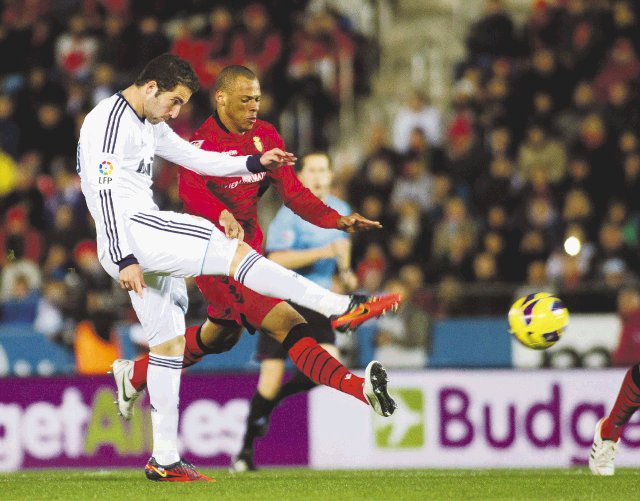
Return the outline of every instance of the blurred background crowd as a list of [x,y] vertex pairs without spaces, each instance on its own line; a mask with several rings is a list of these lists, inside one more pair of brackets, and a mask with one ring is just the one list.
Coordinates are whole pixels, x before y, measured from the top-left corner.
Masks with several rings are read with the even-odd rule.
[[[632,0],[530,0],[524,22],[517,22],[502,0],[485,0],[483,11],[465,31],[466,56],[449,69],[454,81],[448,102],[433,102],[424,88],[399,87],[392,117],[372,122],[358,115],[344,127],[343,109],[368,99],[380,61],[376,31],[379,2],[364,0],[349,2],[286,0],[263,2],[223,2],[151,0],[4,0],[0,16],[0,323],[30,322],[35,330],[71,348],[87,329],[108,344],[115,324],[136,321],[126,297],[102,270],[96,256],[94,233],[74,168],[78,131],[85,114],[100,100],[127,86],[148,60],[169,50],[191,61],[203,86],[171,126],[186,139],[211,112],[209,92],[220,69],[229,63],[249,66],[260,75],[263,96],[260,117],[276,124],[289,150],[300,156],[318,149],[334,153],[335,193],[368,218],[382,221],[384,230],[354,237],[353,265],[362,292],[400,291],[407,299],[398,314],[378,323],[376,338],[378,349],[395,343],[408,349],[429,352],[429,324],[434,319],[473,315],[504,315],[514,297],[544,289],[561,295],[572,311],[611,312],[617,309],[618,290],[635,286],[640,274],[640,5]],[[154,167],[155,188],[160,208],[182,210],[175,183],[175,167],[158,161]],[[360,154],[349,158],[335,154],[349,133],[360,140]],[[192,286],[190,317],[195,324],[204,318],[204,304]],[[274,211],[274,200],[267,195],[264,205],[265,218]]]

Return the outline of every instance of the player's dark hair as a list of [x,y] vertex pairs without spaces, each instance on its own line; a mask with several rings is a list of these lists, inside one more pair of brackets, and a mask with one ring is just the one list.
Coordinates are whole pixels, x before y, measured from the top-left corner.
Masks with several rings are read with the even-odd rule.
[[333,165],[332,160],[328,153],[324,151],[313,151],[305,154],[302,158],[300,162],[295,165],[296,172],[300,172],[304,168],[307,158],[313,156],[321,156],[326,158],[328,162],[329,171],[333,171]]
[[197,92],[199,88],[199,81],[195,72],[189,62],[175,55],[166,53],[156,57],[149,62],[138,76],[134,82],[136,86],[142,86],[152,80],[156,82],[160,93],[173,90],[178,85],[183,85],[189,89],[193,93]]
[[218,76],[215,85],[214,92],[221,90],[228,92],[232,90],[237,80],[241,77],[250,80],[256,80],[258,77],[252,70],[244,66],[238,65],[230,65],[223,69]]

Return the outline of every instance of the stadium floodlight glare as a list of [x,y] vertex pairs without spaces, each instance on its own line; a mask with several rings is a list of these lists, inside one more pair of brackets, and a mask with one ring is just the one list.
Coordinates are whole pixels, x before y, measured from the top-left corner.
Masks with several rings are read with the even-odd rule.
[[567,254],[571,256],[575,256],[580,253],[581,247],[581,242],[578,238],[574,236],[570,236],[565,240],[564,245],[564,249]]

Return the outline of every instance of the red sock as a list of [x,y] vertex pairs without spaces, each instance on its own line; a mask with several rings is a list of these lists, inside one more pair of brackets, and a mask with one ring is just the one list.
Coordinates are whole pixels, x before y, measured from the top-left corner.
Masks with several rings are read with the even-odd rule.
[[183,368],[186,368],[198,363],[207,352],[203,346],[202,346],[199,334],[201,327],[202,326],[198,325],[196,326],[192,326],[186,329],[185,334],[185,347],[183,363]]
[[314,382],[328,386],[351,395],[367,404],[368,403],[363,393],[363,387],[364,379],[353,374],[336,359],[332,356],[313,339],[308,334],[311,327],[306,323],[295,326],[284,340],[283,345],[287,350],[290,357],[299,370]]
[[[193,365],[201,360],[205,353],[200,344],[198,334],[201,326],[193,326],[186,329],[185,334],[185,347],[183,363],[183,368]],[[149,355],[147,354],[135,360],[131,382],[136,391],[146,388],[147,376],[147,372],[149,361]]]
[[615,403],[609,415],[604,421],[601,427],[601,435],[603,439],[614,440],[618,440],[622,432],[624,425],[628,422],[632,415],[640,406],[640,365],[636,365],[627,371],[623,381]]
[[147,371],[149,363],[149,354],[146,354],[134,361],[133,373],[132,377],[130,381],[136,391],[140,391],[146,387],[147,377]]

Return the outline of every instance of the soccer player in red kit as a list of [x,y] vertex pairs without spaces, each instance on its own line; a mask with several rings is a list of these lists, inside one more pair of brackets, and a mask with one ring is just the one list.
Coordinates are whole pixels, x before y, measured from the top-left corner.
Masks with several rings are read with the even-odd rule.
[[[228,351],[237,341],[244,327],[253,332],[258,329],[280,342],[299,370],[313,381],[347,393],[369,405],[380,415],[387,416],[392,414],[397,405],[387,393],[387,373],[379,362],[373,361],[367,367],[364,379],[353,374],[316,342],[313,328],[289,303],[260,295],[243,286],[240,273],[237,281],[232,278],[212,276],[198,277],[196,283],[208,302],[208,318],[203,325],[188,328],[185,334],[186,342],[183,367],[195,364],[206,354]],[[242,239],[258,252],[262,251],[263,234],[257,219],[257,202],[266,189],[273,183],[286,205],[297,214],[317,226],[352,232],[381,228],[380,224],[356,214],[342,216],[322,202],[300,183],[290,165],[266,175],[259,174],[233,178],[223,178],[192,175],[184,168],[179,170],[179,191],[187,212],[220,224],[228,237]],[[257,119],[260,97],[260,87],[256,75],[247,68],[235,65],[225,68],[219,75],[215,88],[216,110],[193,135],[192,142],[203,149],[240,155],[259,153],[273,147],[283,147],[283,142],[273,125]],[[129,378],[117,378],[120,410],[125,418],[130,418],[132,403],[145,386],[148,360],[146,356],[136,361],[114,361],[114,373],[128,374]],[[332,319],[333,328],[345,331],[354,328],[365,320],[395,308],[400,300],[396,295],[369,298],[354,296],[354,303],[347,313]],[[126,381],[126,388],[121,388],[119,381]],[[129,400],[119,398],[123,392]]]

